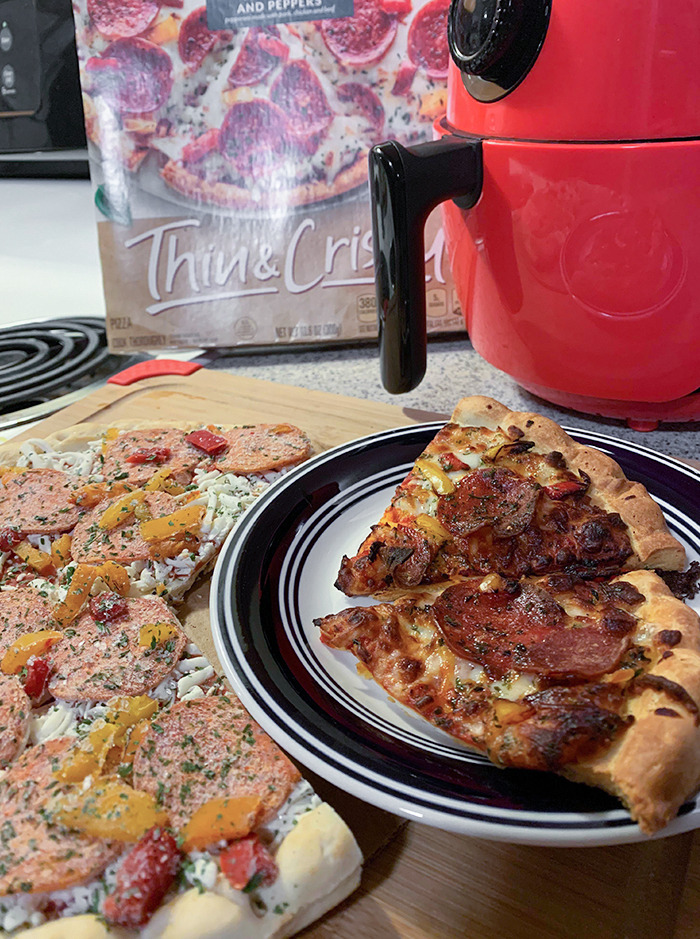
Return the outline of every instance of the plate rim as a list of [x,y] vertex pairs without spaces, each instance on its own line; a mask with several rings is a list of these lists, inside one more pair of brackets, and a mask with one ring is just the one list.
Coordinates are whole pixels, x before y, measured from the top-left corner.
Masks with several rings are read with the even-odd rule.
[[[540,813],[526,810],[498,808],[497,812],[505,821],[499,823],[455,814],[446,815],[444,809],[417,808],[410,800],[392,793],[387,794],[332,765],[294,738],[284,727],[290,716],[283,708],[272,707],[281,719],[273,720],[244,680],[246,670],[245,655],[231,632],[229,637],[236,661],[229,661],[229,652],[223,636],[227,631],[223,609],[224,598],[230,593],[243,552],[244,544],[230,557],[233,544],[244,541],[269,504],[283,497],[284,492],[306,474],[344,455],[356,453],[367,447],[378,446],[387,438],[397,439],[396,435],[434,435],[445,423],[444,419],[384,429],[347,441],[321,452],[288,472],[258,498],[228,537],[221,550],[212,579],[211,625],[215,648],[223,669],[238,696],[254,718],[282,748],[310,770],[337,787],[348,790],[365,801],[402,817],[444,830],[489,840],[543,846],[591,846],[631,843],[668,837],[700,826],[700,806],[675,818],[662,831],[650,836],[643,834],[623,807],[601,812],[560,812],[556,817],[564,822],[568,816],[581,820],[588,814],[608,819],[613,825],[583,829],[571,827],[551,828],[541,825],[522,825],[526,818]],[[605,444],[646,457],[682,473],[700,485],[700,470],[677,458],[637,443],[598,432],[564,426],[565,431],[575,437],[584,437],[583,444],[603,448]],[[254,687],[256,675],[246,678]],[[265,692],[258,687],[258,694],[266,698]]]

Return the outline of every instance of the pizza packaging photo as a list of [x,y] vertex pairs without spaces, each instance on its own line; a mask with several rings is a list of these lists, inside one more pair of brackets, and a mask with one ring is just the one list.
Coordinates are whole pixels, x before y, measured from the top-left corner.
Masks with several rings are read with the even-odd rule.
[[[368,149],[390,136],[407,145],[431,139],[433,122],[445,109],[448,54],[446,31],[448,0],[212,0],[205,6],[194,0],[76,0],[73,7],[106,303],[109,344],[112,350],[260,346],[357,341],[376,338],[377,326],[367,166]],[[425,242],[429,332],[444,334],[464,330],[461,312],[453,290],[439,213],[428,219]]]

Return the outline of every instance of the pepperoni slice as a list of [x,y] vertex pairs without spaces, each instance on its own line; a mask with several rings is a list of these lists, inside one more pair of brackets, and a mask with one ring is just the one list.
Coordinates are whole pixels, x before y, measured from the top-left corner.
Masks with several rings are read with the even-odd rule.
[[86,69],[91,78],[93,90],[107,101],[115,110],[126,113],[154,112],[167,101],[172,85],[172,64],[169,56],[161,47],[141,38],[136,37],[116,40],[105,49],[101,58],[90,58],[86,64]]
[[448,73],[449,54],[447,39],[447,16],[451,0],[431,0],[418,11],[409,29],[407,49],[409,59],[418,67],[424,70],[429,78],[438,80],[445,79]]
[[615,669],[629,645],[626,636],[617,636],[609,631],[587,626],[577,627],[550,633],[525,651],[520,657],[523,669],[532,671],[552,679],[561,679],[571,677],[581,680],[590,680]]
[[233,695],[220,695],[176,703],[167,714],[161,714],[141,742],[133,763],[134,788],[152,793],[168,812],[173,826],[181,829],[197,809],[213,798],[255,795],[262,799],[265,819],[274,816],[301,777],[297,769],[252,719]]
[[219,149],[223,156],[233,164],[241,175],[256,175],[268,172],[284,160],[288,136],[286,115],[276,104],[260,99],[255,99],[251,101],[235,103],[226,114],[219,135]]
[[228,30],[221,30],[213,31],[208,28],[205,5],[196,9],[186,17],[181,26],[178,38],[178,51],[183,62],[192,73],[199,68],[206,57],[217,45],[223,45],[230,42],[233,38],[233,32]]
[[[150,546],[139,534],[139,520],[133,516],[110,530],[100,528],[99,521],[105,511],[121,497],[117,497],[113,500],[101,502],[77,524],[72,534],[71,551],[72,559],[79,563],[99,563],[106,560],[111,560],[121,564],[127,564],[139,560],[148,560],[151,556]],[[182,506],[174,497],[162,492],[150,492],[145,495],[144,503],[153,518],[170,514]]]
[[342,102],[350,104],[353,112],[365,117],[373,132],[377,137],[382,134],[385,121],[385,114],[383,106],[378,96],[369,86],[356,82],[346,82],[336,87],[337,98]]
[[[165,465],[171,470],[170,479],[182,485],[188,485],[191,481],[194,470],[201,458],[201,454],[195,453],[185,440],[185,432],[172,429],[135,430],[121,433],[115,438],[106,442],[102,472],[107,482],[124,481],[139,486],[150,479],[155,471]],[[166,459],[156,462],[135,463],[130,460],[140,450],[168,449],[169,453]]]
[[539,488],[536,484],[521,477],[509,470],[501,468],[481,468],[462,477],[452,494],[440,497],[438,505],[438,518],[450,532],[459,537],[465,536],[488,524],[496,535],[507,537],[522,533],[531,523],[534,515]]
[[28,739],[31,702],[17,677],[0,675],[0,769],[4,769],[23,749]]
[[143,32],[153,21],[159,12],[161,5],[160,0],[88,0],[87,7],[89,15],[98,31],[108,39],[125,38],[135,36]]
[[270,94],[271,100],[280,107],[287,117],[289,134],[296,140],[303,143],[315,138],[317,147],[321,136],[333,119],[333,115],[320,82],[312,68],[306,61],[298,60],[289,63],[273,83]]
[[627,636],[618,636],[601,625],[575,625],[550,593],[532,584],[484,593],[469,582],[448,587],[434,604],[433,612],[449,647],[458,655],[483,665],[491,677],[500,678],[510,671],[530,671],[549,678],[572,678],[586,680],[600,676],[616,667],[629,644]]
[[8,590],[0,591],[0,657],[4,654],[13,642],[22,634],[51,628],[51,603],[36,588],[28,586],[23,586]]
[[66,532],[72,529],[81,516],[81,511],[69,498],[78,488],[74,478],[59,470],[47,469],[34,469],[4,477],[4,485],[0,491],[0,528],[12,527],[27,534],[36,534]]
[[279,29],[275,26],[267,27],[254,27],[248,30],[240,51],[233,65],[228,78],[228,83],[233,86],[244,86],[251,87],[266,78],[281,61],[286,61],[290,49],[281,41]]
[[261,424],[248,427],[242,427],[218,431],[228,440],[229,448],[213,460],[211,467],[224,472],[232,472],[244,475],[269,473],[301,463],[313,452],[311,442],[299,428],[289,424],[269,425]]
[[[116,695],[139,695],[158,685],[173,670],[185,647],[187,640],[176,619],[162,599],[157,597],[126,598],[127,613],[114,622],[97,621],[88,608],[71,625],[70,633],[52,649],[49,656],[54,672],[48,688],[56,698],[69,701],[106,700]],[[172,633],[166,640],[152,647],[139,645],[139,637],[141,626],[163,622],[172,628]]]
[[58,738],[26,750],[7,771],[0,784],[0,895],[26,893],[32,894],[64,889],[86,882],[99,875],[122,850],[122,846],[84,836],[48,822],[45,810],[50,799],[60,791],[52,771],[75,742],[69,738]]
[[323,20],[320,28],[325,44],[333,56],[343,65],[358,68],[362,68],[375,64],[381,60],[394,42],[398,25],[397,17],[386,12],[377,0],[355,0],[353,16],[334,19]]

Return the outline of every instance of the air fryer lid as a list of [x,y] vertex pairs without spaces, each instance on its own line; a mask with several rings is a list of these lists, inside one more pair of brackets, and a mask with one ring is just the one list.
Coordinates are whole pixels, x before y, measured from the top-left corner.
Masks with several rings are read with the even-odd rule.
[[700,22],[697,0],[675,0],[670,6],[655,0],[626,0],[622,3],[597,0],[452,0],[448,18],[448,33],[451,57],[448,91],[447,120],[454,129],[484,137],[545,141],[635,141],[700,138],[700,110],[697,106],[697,50],[700,46]]

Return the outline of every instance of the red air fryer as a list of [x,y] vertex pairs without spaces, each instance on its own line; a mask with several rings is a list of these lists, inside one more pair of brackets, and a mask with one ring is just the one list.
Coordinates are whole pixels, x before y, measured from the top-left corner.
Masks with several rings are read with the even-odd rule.
[[372,149],[370,164],[382,375],[386,388],[398,394],[418,385],[425,371],[426,343],[423,226],[429,212],[442,202],[447,246],[456,287],[473,345],[482,356],[530,391],[550,401],[584,411],[645,422],[700,419],[700,1],[624,0],[452,0],[447,20],[451,58],[446,118],[435,124],[435,141],[406,148],[391,140]]

